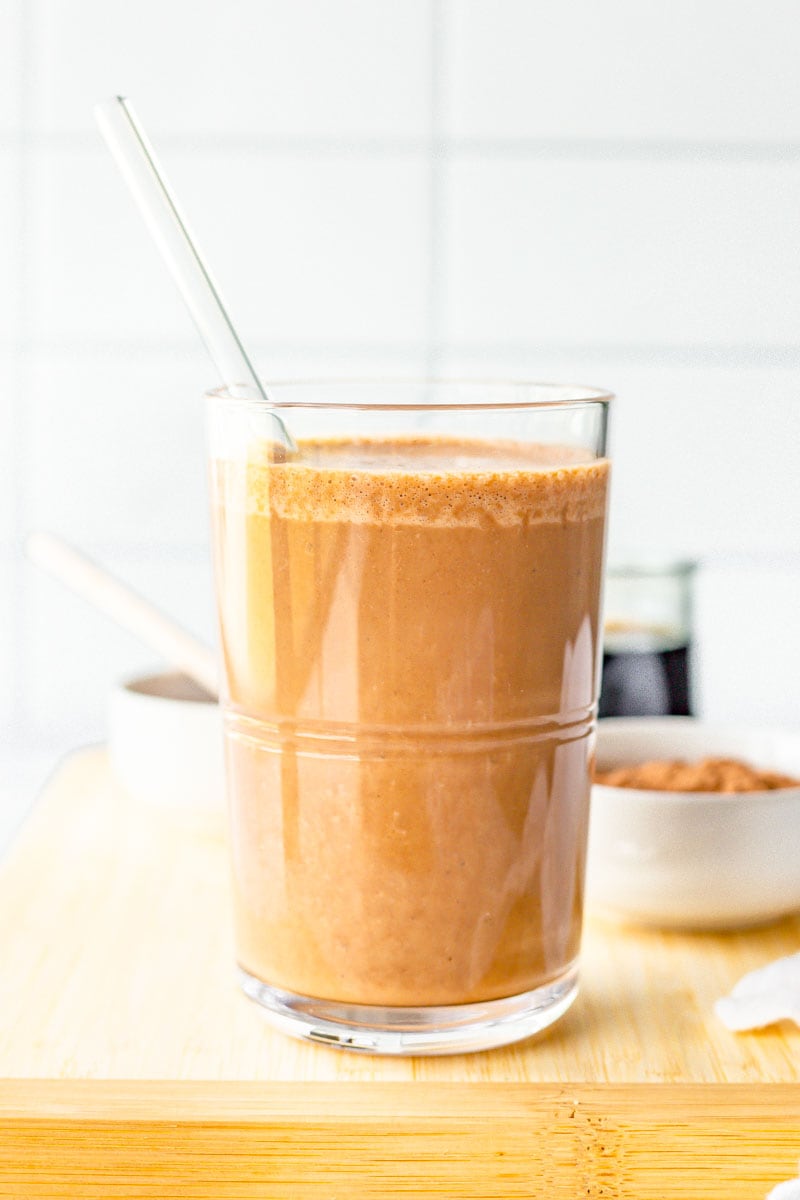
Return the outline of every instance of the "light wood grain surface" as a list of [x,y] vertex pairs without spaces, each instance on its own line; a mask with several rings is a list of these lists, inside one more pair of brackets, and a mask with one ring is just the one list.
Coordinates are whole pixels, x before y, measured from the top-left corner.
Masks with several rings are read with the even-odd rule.
[[384,1197],[449,1197],[455,1200],[611,1200],[761,1200],[768,1187],[795,1171],[800,1109],[796,1088],[773,1084],[754,1111],[751,1089],[741,1085],[645,1086],[580,1084],[568,1089],[543,1085],[463,1085],[333,1084],[165,1084],[154,1093],[151,1084],[63,1083],[26,1083],[15,1103],[0,1102],[0,1196],[171,1197],[215,1198],[258,1197],[267,1200],[338,1200]]
[[211,1173],[197,1180],[191,1196],[379,1196],[393,1177],[403,1195],[501,1196],[762,1197],[769,1184],[795,1173],[800,1152],[800,1031],[788,1025],[751,1035],[732,1035],[717,1022],[711,1006],[747,970],[800,948],[800,917],[745,934],[691,936],[625,931],[588,920],[584,945],[582,992],[573,1010],[548,1033],[521,1045],[472,1056],[401,1060],[356,1056],[290,1040],[269,1030],[256,1006],[240,995],[234,981],[223,818],[143,809],[128,799],[112,778],[103,751],[81,752],[66,762],[51,783],[0,871],[0,1094],[0,1195],[163,1196],[202,1148]]

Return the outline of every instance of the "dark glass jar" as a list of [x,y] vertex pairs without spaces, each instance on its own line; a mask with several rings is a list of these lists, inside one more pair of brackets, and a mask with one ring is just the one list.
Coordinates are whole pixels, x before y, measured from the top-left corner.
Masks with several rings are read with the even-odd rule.
[[693,580],[697,564],[686,561],[650,562],[644,561],[612,564],[607,571],[602,680],[599,708],[599,717],[632,716],[692,715],[691,661]]

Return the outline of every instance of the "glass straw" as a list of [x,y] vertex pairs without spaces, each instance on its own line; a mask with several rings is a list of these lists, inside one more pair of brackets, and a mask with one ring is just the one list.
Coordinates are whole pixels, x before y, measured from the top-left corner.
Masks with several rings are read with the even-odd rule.
[[[160,252],[177,285],[223,383],[231,395],[271,402],[232,323],[218,290],[189,232],[174,195],[159,166],[154,152],[127,99],[118,95],[96,104],[95,115],[105,140]],[[284,453],[294,454],[298,448],[273,407],[269,413],[272,425],[272,438],[284,448]]]

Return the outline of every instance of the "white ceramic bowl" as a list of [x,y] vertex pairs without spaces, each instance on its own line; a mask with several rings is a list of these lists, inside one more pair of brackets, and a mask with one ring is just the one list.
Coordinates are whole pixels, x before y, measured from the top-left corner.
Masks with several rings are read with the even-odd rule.
[[[641,925],[691,929],[734,928],[765,922],[800,909],[800,787],[738,794],[679,793],[593,785],[587,875],[587,912]],[[654,759],[697,759],[708,756],[738,757],[758,768],[776,770],[800,779],[800,734],[783,731],[760,731],[711,725],[689,718],[604,719],[598,725],[597,760],[600,769]]]
[[144,803],[172,808],[190,808],[222,811],[224,807],[223,741],[221,715],[217,704],[191,680],[177,672],[129,680],[118,685],[111,693],[109,704],[109,754],[113,770],[132,796]]

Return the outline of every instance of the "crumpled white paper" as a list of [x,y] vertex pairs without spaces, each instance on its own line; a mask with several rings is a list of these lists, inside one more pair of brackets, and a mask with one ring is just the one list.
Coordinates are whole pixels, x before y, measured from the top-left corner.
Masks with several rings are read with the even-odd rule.
[[[761,1028],[789,1018],[800,1026],[800,952],[777,960],[744,976],[735,986],[730,995],[717,1001],[714,1010],[719,1019],[732,1031],[737,1032]],[[795,1192],[775,1193],[774,1200],[794,1200]],[[800,1200],[800,1192],[796,1192],[797,1200]]]
[[778,1184],[769,1193],[765,1200],[800,1200],[800,1178],[796,1178]]
[[[800,952],[777,960],[742,977],[733,988],[730,995],[717,1001],[714,1007],[715,1013],[728,1029],[737,1032],[761,1028],[782,1020],[790,1019],[800,1025]],[[778,1184],[769,1192],[765,1200],[800,1200],[800,1176]]]

